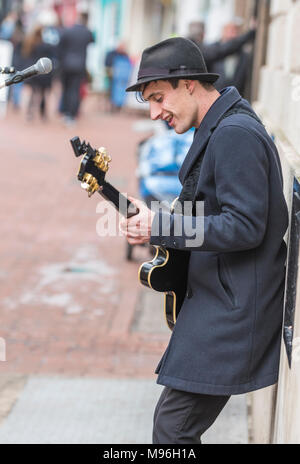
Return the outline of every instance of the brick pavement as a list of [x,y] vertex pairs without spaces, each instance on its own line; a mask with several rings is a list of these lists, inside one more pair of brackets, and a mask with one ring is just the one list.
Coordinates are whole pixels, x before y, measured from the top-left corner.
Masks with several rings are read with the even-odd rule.
[[[9,113],[8,117],[1,121],[2,175],[0,190],[2,205],[0,213],[2,226],[0,282],[0,336],[5,338],[7,361],[0,364],[0,372],[33,373],[60,373],[76,375],[115,375],[151,377],[169,336],[168,330],[148,333],[140,324],[139,330],[132,331],[131,326],[135,316],[135,309],[141,290],[137,280],[138,265],[149,256],[145,248],[135,249],[135,262],[125,262],[125,239],[121,237],[98,237],[95,226],[101,215],[95,211],[101,197],[96,194],[89,200],[76,178],[79,162],[73,155],[69,142],[70,137],[78,135],[95,146],[106,146],[113,160],[107,178],[118,188],[136,195],[137,188],[135,176],[137,143],[148,134],[134,132],[131,127],[141,117],[134,115],[109,115],[100,111],[97,97],[91,97],[84,105],[83,115],[76,127],[65,128],[52,111],[48,124],[35,120],[29,123],[24,120],[24,114]],[[161,313],[161,307],[153,310]]]

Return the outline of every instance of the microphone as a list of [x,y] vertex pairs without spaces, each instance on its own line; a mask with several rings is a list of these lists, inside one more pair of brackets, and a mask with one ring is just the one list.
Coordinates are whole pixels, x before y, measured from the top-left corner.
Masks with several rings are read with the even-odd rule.
[[0,84],[0,89],[23,81],[23,80],[36,75],[41,74],[46,74],[51,72],[52,68],[52,62],[49,58],[45,57],[39,59],[35,64],[25,69],[26,70],[16,72],[15,74]]

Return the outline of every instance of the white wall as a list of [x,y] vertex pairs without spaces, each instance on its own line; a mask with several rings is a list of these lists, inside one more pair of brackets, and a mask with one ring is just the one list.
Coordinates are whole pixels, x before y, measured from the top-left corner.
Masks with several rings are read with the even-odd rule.
[[234,16],[234,0],[210,0],[210,6],[206,20],[206,28],[205,41],[209,43],[219,40],[224,25],[231,20]]
[[184,1],[180,0],[176,0],[176,31],[178,35],[186,36],[188,33],[188,26],[191,21],[204,21],[206,24],[206,28],[205,41],[209,43],[218,40],[220,37],[223,26],[234,17],[234,0],[188,0]]
[[[11,65],[13,50],[13,48],[12,43],[6,40],[0,40],[0,65],[4,67],[5,66],[9,66]],[[4,88],[0,90],[0,118],[4,117],[5,116],[7,107],[8,87],[4,87]],[[2,74],[1,73],[0,82],[1,82],[8,78],[8,75]]]
[[206,1],[204,0],[188,0],[184,1],[180,0],[176,0],[176,31],[178,35],[183,36],[187,36],[188,32],[188,26],[190,22],[196,21],[200,21],[204,20],[205,14],[204,5],[205,7]]
[[[270,131],[275,135],[282,166],[284,181],[284,192],[290,212],[294,176],[300,181],[300,30],[299,26],[300,16],[300,0],[271,0],[271,19],[266,64],[261,71],[259,98],[256,107]],[[289,367],[284,343],[282,343],[279,380],[274,394],[270,395],[270,390],[266,389],[251,394],[252,410],[252,424],[254,443],[300,443],[300,397],[299,393],[300,379],[300,358],[299,354],[300,340],[300,276],[298,271],[297,294],[295,312],[293,347],[291,370]],[[300,257],[298,257],[298,270],[299,265]]]

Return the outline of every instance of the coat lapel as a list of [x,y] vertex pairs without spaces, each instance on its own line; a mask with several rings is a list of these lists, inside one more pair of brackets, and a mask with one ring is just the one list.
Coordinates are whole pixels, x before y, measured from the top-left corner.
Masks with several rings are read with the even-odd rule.
[[207,130],[205,134],[199,128],[195,135],[193,142],[186,156],[179,172],[179,179],[182,186],[191,168],[199,155],[205,147],[209,140],[212,132]]
[[224,114],[233,106],[242,99],[238,91],[234,87],[230,87],[221,91],[221,95],[208,111],[195,134],[193,142],[184,160],[179,173],[179,179],[182,185],[194,163],[200,154],[205,148],[211,136],[213,131]]

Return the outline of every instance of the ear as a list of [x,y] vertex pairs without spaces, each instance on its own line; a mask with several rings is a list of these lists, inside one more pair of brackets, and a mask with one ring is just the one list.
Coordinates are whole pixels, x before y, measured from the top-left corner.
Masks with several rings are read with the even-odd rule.
[[195,80],[184,80],[184,84],[190,95],[191,94],[194,92],[195,86]]

